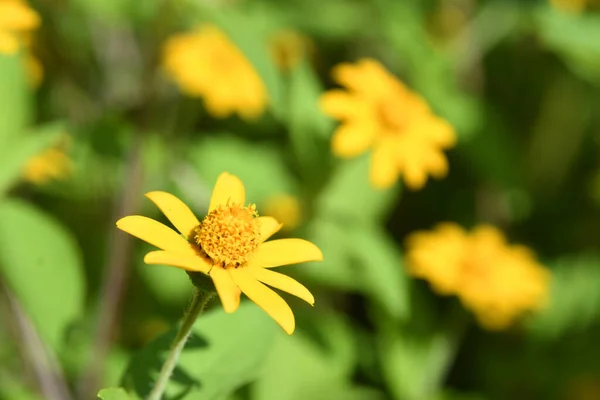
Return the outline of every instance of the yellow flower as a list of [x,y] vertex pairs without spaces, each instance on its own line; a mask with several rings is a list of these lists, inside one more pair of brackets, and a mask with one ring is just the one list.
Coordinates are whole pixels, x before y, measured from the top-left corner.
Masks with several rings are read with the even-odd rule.
[[321,97],[321,108],[327,115],[341,120],[342,124],[334,133],[332,141],[332,150],[336,155],[346,158],[352,158],[372,148],[370,179],[373,185],[378,188],[386,188],[391,186],[402,176],[407,186],[412,189],[419,189],[424,186],[429,174],[440,179],[448,173],[448,165],[443,150],[452,147],[456,140],[454,129],[444,120],[434,115],[423,98],[411,91],[376,60],[364,59],[354,64],[342,63],[333,69],[333,78],[348,90],[330,90]]
[[26,35],[37,28],[40,24],[40,16],[33,10],[22,0],[0,0],[0,54],[15,54],[23,44]]
[[239,307],[241,291],[245,294],[277,322],[289,334],[293,333],[295,326],[294,314],[286,302],[265,284],[299,297],[310,304],[314,304],[314,297],[305,287],[288,276],[272,271],[274,267],[305,262],[322,260],[322,253],[313,243],[300,239],[266,240],[280,229],[281,225],[275,218],[263,216],[259,217],[253,204],[245,206],[245,190],[241,181],[234,175],[224,173],[219,176],[211,198],[208,213],[201,223],[183,202],[169,193],[157,191],[146,194],[167,217],[179,233],[158,222],[144,216],[127,216],[117,221],[117,227],[161,249],[147,254],[144,259],[145,263],[171,265],[188,271],[201,272],[211,277],[226,312],[232,313]]
[[433,232],[418,232],[410,236],[407,243],[407,268],[413,276],[428,280],[435,291],[443,295],[456,295],[466,307],[474,312],[481,325],[489,329],[504,329],[511,325],[518,317],[527,312],[537,310],[546,304],[549,280],[549,272],[535,260],[534,255],[526,247],[507,244],[501,232],[490,226],[479,226],[471,233],[467,233],[459,225],[447,223],[439,225]]
[[307,54],[311,50],[312,44],[309,38],[293,30],[282,30],[277,32],[270,38],[269,45],[271,56],[275,63],[281,70],[285,71],[293,69]]
[[267,214],[272,216],[282,223],[284,231],[292,231],[300,225],[302,218],[302,207],[297,197],[287,194],[277,194],[266,199],[265,206],[265,210]]
[[202,97],[209,113],[218,118],[224,118],[236,113],[246,120],[257,119],[264,111],[268,101],[266,88],[253,66],[241,52],[220,29],[212,25],[204,25],[192,32],[175,35],[168,40],[164,48],[163,66],[168,75],[178,84],[182,91],[193,97]]
[[594,0],[550,0],[550,4],[557,9],[571,13],[578,14],[583,12],[587,7],[592,5],[598,1]]
[[68,177],[73,172],[73,164],[65,149],[69,146],[69,138],[65,134],[61,139],[60,143],[50,148],[46,149],[39,154],[28,160],[23,169],[22,173],[23,179],[33,184],[38,185],[45,184],[53,180],[62,180]]

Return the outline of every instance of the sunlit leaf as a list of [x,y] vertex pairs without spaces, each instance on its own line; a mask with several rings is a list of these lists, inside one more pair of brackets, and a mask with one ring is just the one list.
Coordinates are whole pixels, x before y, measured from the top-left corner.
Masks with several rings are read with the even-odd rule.
[[408,284],[409,277],[404,273],[402,258],[398,247],[380,227],[365,225],[353,229],[350,238],[349,247],[354,259],[358,261],[358,273],[356,278],[361,284],[361,289],[388,311],[393,316],[397,318],[406,318],[409,311]]
[[105,400],[129,400],[130,398],[126,391],[122,388],[106,388],[101,390],[100,390],[98,394],[98,398]]
[[30,205],[21,201],[4,199],[0,203],[0,266],[3,277],[13,290],[46,343],[56,349],[60,347],[66,326],[82,313],[84,297],[84,280],[80,256],[76,242],[66,230],[52,218]]
[[399,184],[390,189],[384,190],[374,189],[369,181],[369,170],[370,154],[366,154],[360,157],[350,160],[344,160],[339,162],[328,185],[324,188],[316,202],[320,214],[355,221],[364,221],[368,222],[384,218],[389,209],[398,196]]
[[5,155],[5,151],[12,142],[13,139],[21,135],[30,121],[30,89],[27,83],[22,58],[18,55],[13,56],[0,54],[0,158]]

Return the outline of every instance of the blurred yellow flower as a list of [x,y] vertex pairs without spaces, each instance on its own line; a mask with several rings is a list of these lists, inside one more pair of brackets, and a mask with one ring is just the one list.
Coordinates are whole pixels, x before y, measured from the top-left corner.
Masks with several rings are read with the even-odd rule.
[[211,197],[208,213],[201,223],[183,202],[169,193],[156,191],[146,195],[165,215],[175,227],[179,233],[156,221],[142,216],[127,216],[117,222],[118,228],[161,249],[147,254],[143,260],[148,264],[161,264],[174,266],[188,271],[205,273],[211,277],[226,312],[232,313],[239,307],[240,293],[244,293],[267,313],[290,335],[295,328],[294,316],[288,304],[264,283],[298,297],[314,305],[314,297],[303,285],[289,277],[271,270],[278,266],[322,260],[322,253],[313,243],[300,239],[266,240],[280,229],[281,225],[274,217],[259,217],[253,204],[245,206],[245,190],[241,181],[234,175],[224,173],[219,176]]
[[577,14],[583,12],[587,7],[599,2],[596,0],[550,0],[550,4],[557,9],[571,13]]
[[13,54],[17,52],[24,43],[26,36],[40,26],[40,17],[34,10],[30,8],[24,0],[0,0],[0,54]]
[[212,25],[203,25],[192,32],[175,35],[168,40],[164,48],[163,66],[168,75],[176,82],[183,92],[193,97],[202,97],[209,113],[218,118],[225,118],[235,113],[247,120],[257,119],[264,111],[268,102],[268,97],[265,85],[252,65],[243,54],[220,29]]
[[436,292],[443,295],[457,295],[463,304],[474,312],[481,325],[489,329],[498,330],[507,328],[520,316],[526,312],[540,309],[546,303],[550,276],[548,270],[538,263],[530,250],[523,246],[507,244],[501,232],[490,226],[479,226],[469,233],[454,223],[441,224],[432,232],[417,232],[410,236],[407,242],[407,268],[413,276],[428,280]]
[[297,197],[289,194],[279,194],[267,198],[265,202],[265,211],[266,213],[282,223],[282,229],[285,231],[291,231],[299,226],[302,220],[302,207]]
[[50,148],[46,149],[39,154],[31,158],[25,165],[22,172],[23,179],[35,185],[42,185],[48,183],[53,180],[61,180],[65,179],[73,173],[73,164],[66,150],[69,144],[69,138],[65,134],[61,139],[60,143]]
[[341,120],[342,124],[334,133],[332,141],[332,150],[336,155],[346,158],[354,157],[372,148],[370,179],[375,188],[386,188],[392,186],[402,174],[405,184],[412,189],[419,189],[424,186],[429,175],[442,179],[448,173],[448,164],[443,150],[452,147],[456,140],[454,129],[444,120],[434,115],[425,101],[417,94],[411,91],[376,60],[364,59],[354,64],[342,63],[333,69],[333,78],[348,90],[330,90],[321,97],[321,108],[327,115]]
[[294,30],[285,29],[278,31],[270,38],[269,45],[271,56],[275,63],[281,70],[286,71],[293,69],[310,51],[312,46],[312,43],[309,38]]

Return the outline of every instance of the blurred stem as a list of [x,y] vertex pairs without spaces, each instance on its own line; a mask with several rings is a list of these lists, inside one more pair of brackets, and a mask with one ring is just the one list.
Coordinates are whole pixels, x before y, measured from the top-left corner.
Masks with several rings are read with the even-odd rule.
[[52,400],[68,400],[72,398],[55,355],[43,342],[33,324],[26,314],[18,300],[8,288],[0,283],[0,290],[6,299],[15,323],[15,333],[17,337],[18,346],[22,353],[24,360],[28,362],[28,366],[32,371],[38,384],[41,393],[45,399]]
[[[129,271],[129,261],[133,242],[131,236],[123,234],[114,229],[112,240],[108,250],[109,255],[106,275],[99,296],[99,309],[96,324],[96,331],[88,370],[85,372],[79,387],[79,398],[91,398],[98,389],[104,370],[105,362],[110,346],[113,334],[119,318],[120,307],[126,287]],[[142,138],[137,134],[127,161],[127,174],[124,184],[124,192],[119,194],[120,198],[113,221],[123,216],[134,214],[138,208],[138,195],[141,189],[143,175],[142,164]]]
[[201,315],[206,305],[214,296],[215,292],[203,292],[195,287],[192,301],[182,320],[181,326],[171,346],[168,357],[163,366],[152,390],[146,400],[160,400],[165,390],[170,377],[175,368],[180,355],[191,332],[196,319]]

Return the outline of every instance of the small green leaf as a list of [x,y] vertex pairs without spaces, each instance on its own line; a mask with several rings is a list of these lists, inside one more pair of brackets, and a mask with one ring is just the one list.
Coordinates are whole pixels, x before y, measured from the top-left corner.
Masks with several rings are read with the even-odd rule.
[[259,205],[271,195],[286,193],[295,194],[297,190],[295,180],[286,167],[285,160],[277,147],[249,142],[232,136],[220,135],[221,136],[206,139],[191,149],[190,158],[193,164],[197,167],[199,174],[205,181],[210,189],[220,174],[224,171],[237,175],[245,184],[248,201],[259,203]]
[[46,343],[55,349],[60,348],[65,328],[77,317],[81,315],[84,301],[84,281],[80,256],[77,245],[70,233],[45,213],[22,201],[6,199],[0,202],[0,266],[3,276],[20,301]]
[[317,200],[317,207],[320,214],[353,221],[368,222],[384,218],[390,207],[397,199],[399,191],[399,184],[392,188],[385,190],[378,190],[373,188],[369,181],[369,175],[370,153],[354,159],[340,161],[332,176],[328,186],[324,188],[320,196]]
[[394,394],[394,398],[406,400],[414,400],[429,399],[442,389],[444,378],[456,354],[469,319],[467,313],[456,303],[454,309],[447,316],[443,324],[436,328],[425,332],[412,330],[407,326],[398,327],[387,321],[383,321],[378,347],[383,373],[390,391]]
[[40,153],[57,141],[57,139],[64,130],[63,124],[59,123],[52,123],[36,129],[32,132],[12,140],[9,146],[0,151],[0,196],[9,189],[11,185],[21,177],[22,169],[30,158]]
[[[185,348],[167,388],[168,398],[189,399],[222,399],[241,386],[253,380],[259,375],[261,366],[270,349],[274,334],[280,328],[259,307],[247,301],[238,310],[231,314],[226,314],[218,303],[214,305],[216,309],[200,317],[194,327],[192,335]],[[175,335],[176,331],[172,331],[159,338],[134,356],[123,380],[125,388],[143,399],[147,396],[166,357],[166,353]]]
[[14,56],[0,54],[0,94],[0,132],[0,149],[3,149],[11,145],[13,139],[19,136],[24,131],[30,120],[30,91],[27,83],[22,59],[20,55]]
[[326,117],[321,111],[318,106],[319,97],[324,91],[315,73],[307,63],[303,62],[290,71],[288,92],[289,102],[289,109],[286,116],[289,128],[292,147],[304,174],[312,180],[326,178],[327,174],[324,173],[330,163],[331,156],[329,142],[334,125],[333,121]]
[[127,393],[123,388],[106,388],[101,390],[100,390],[98,394],[98,398],[105,400],[129,400],[131,399]]
[[551,269],[552,273],[550,293],[548,307],[532,317],[529,327],[532,334],[539,339],[554,340],[569,332],[582,331],[586,329],[595,322],[600,315],[600,258],[597,254],[591,255],[584,255],[565,257],[556,261]]
[[304,265],[298,270],[298,274],[311,280],[322,284],[340,289],[357,291],[361,284],[357,278],[351,260],[351,253],[348,245],[349,241],[349,236],[348,231],[334,221],[326,218],[316,218],[311,220],[306,228],[306,239],[317,245],[322,250],[324,258],[322,262],[316,263],[308,263]]
[[356,279],[361,282],[361,288],[372,298],[387,310],[389,314],[396,318],[407,318],[409,310],[408,288],[409,278],[404,272],[402,256],[397,246],[385,232],[377,226],[358,226],[353,230],[348,244],[353,256],[358,262],[358,275]]

